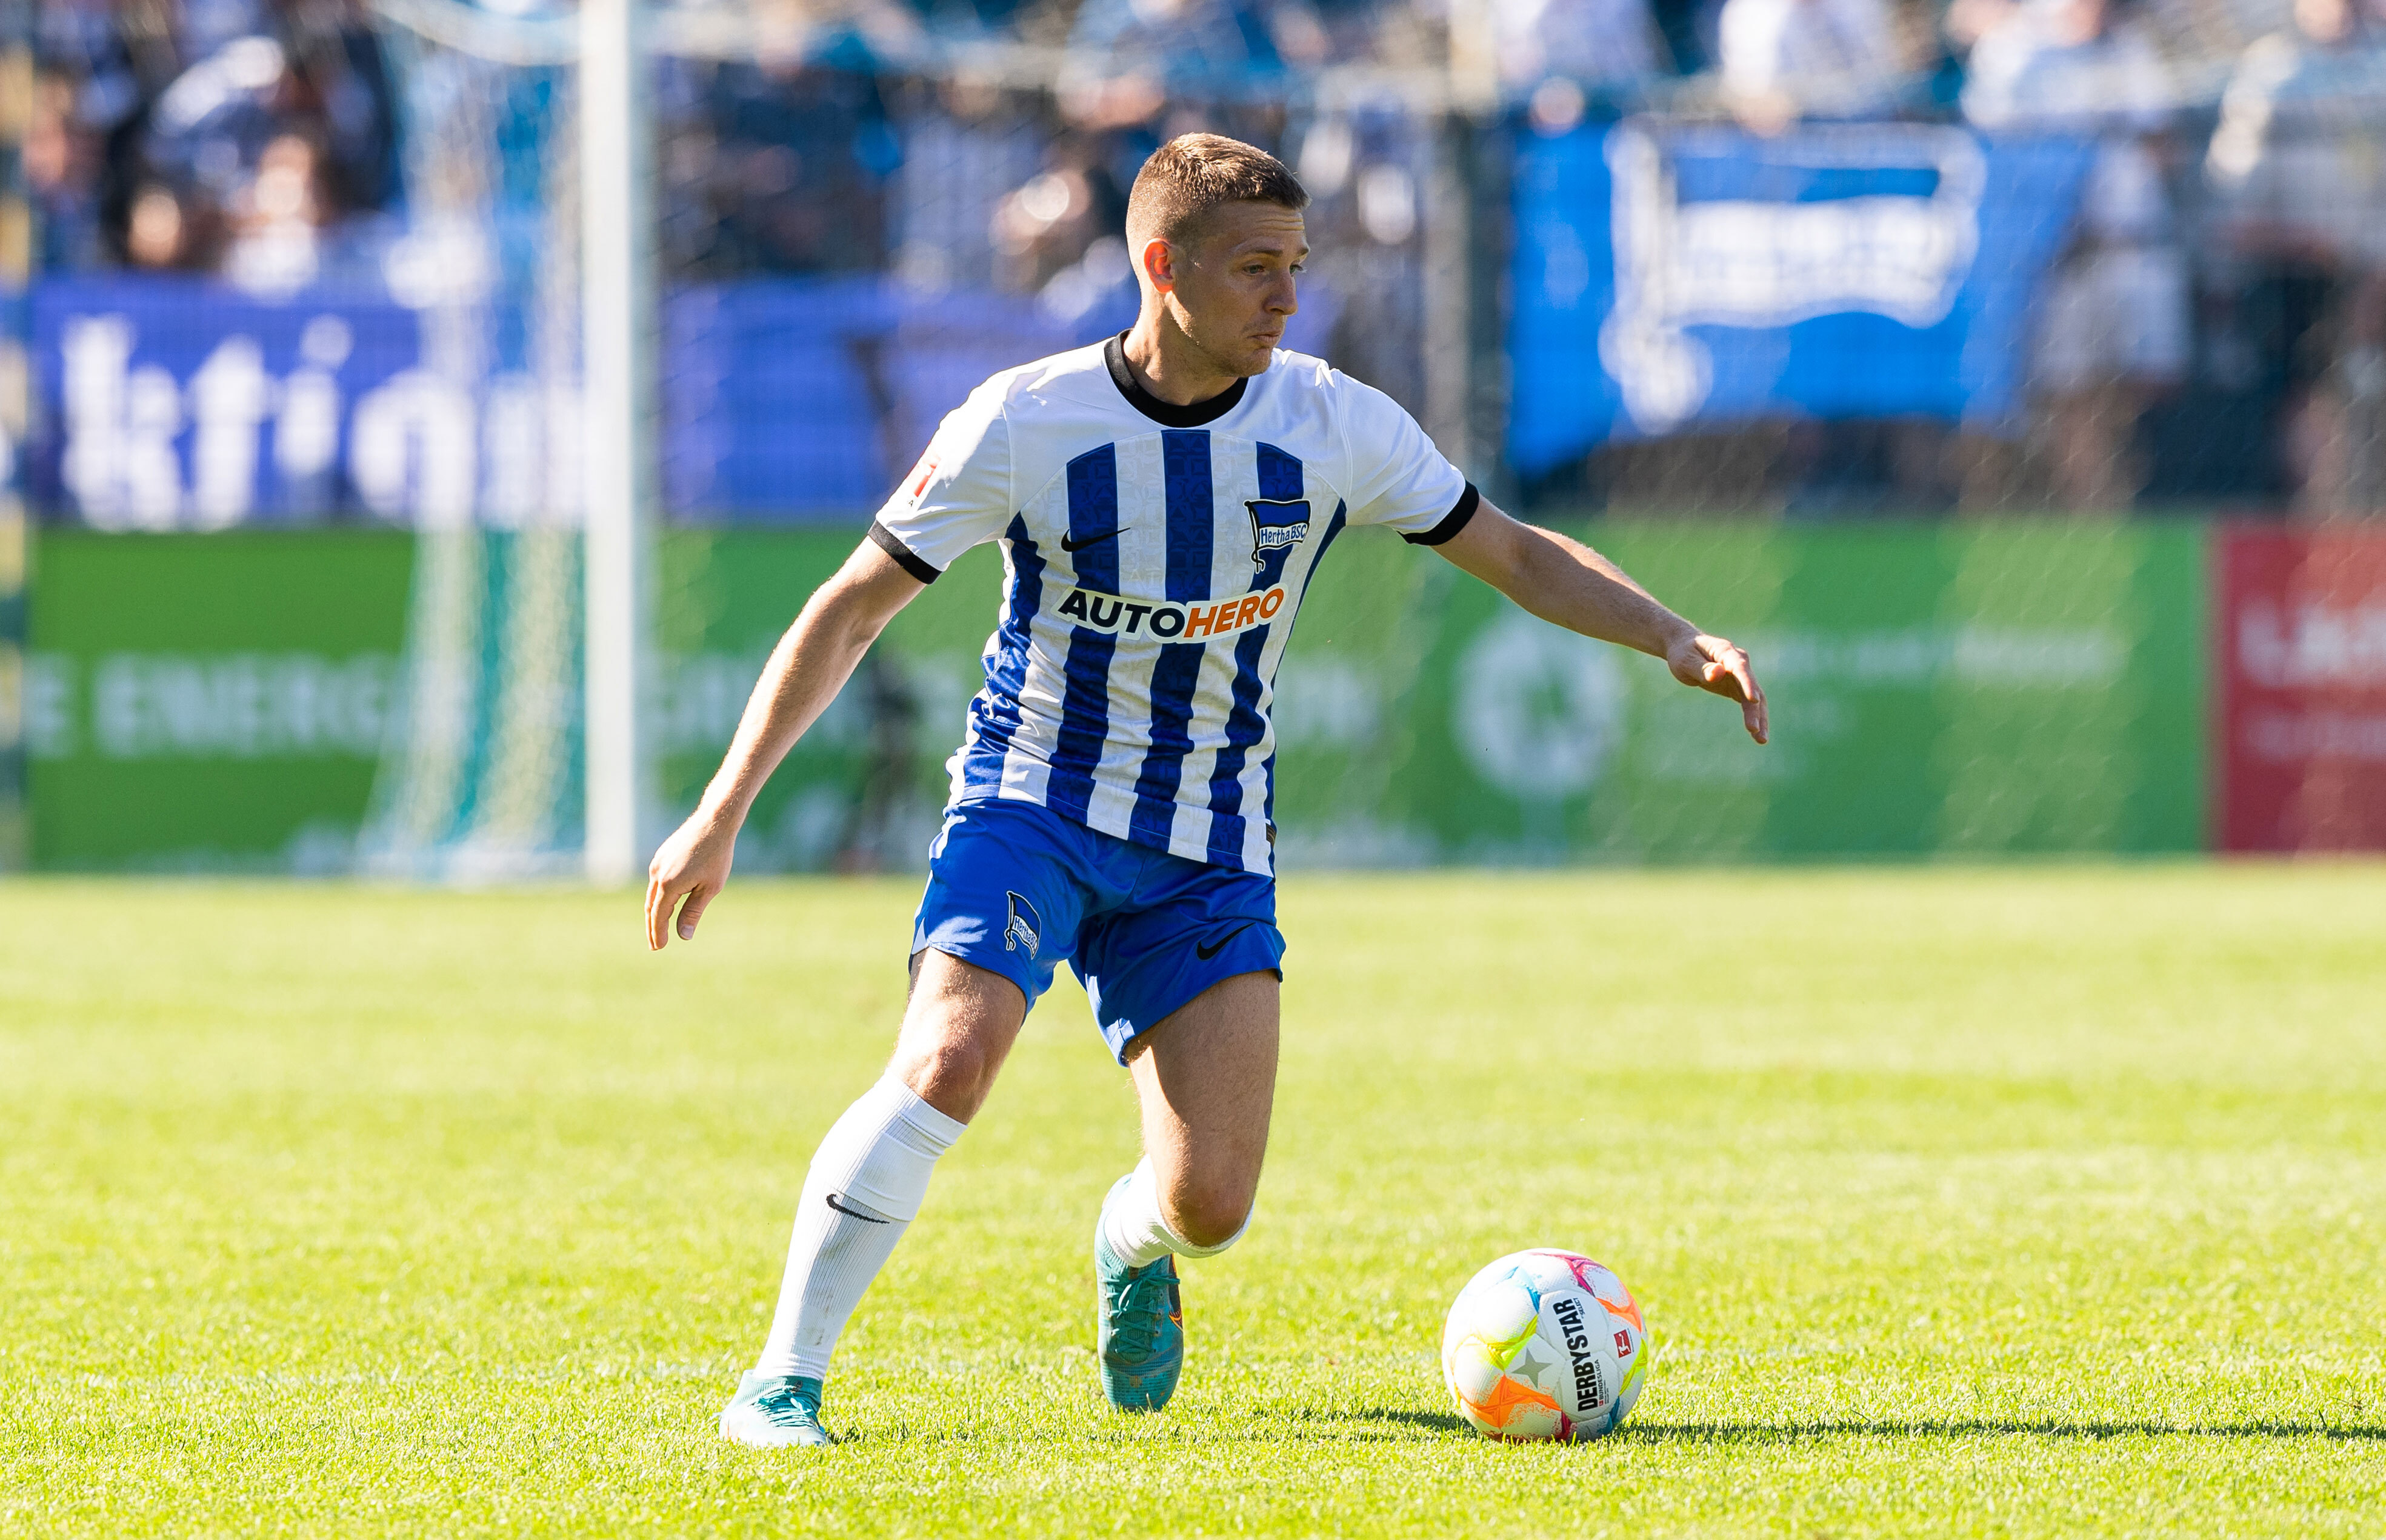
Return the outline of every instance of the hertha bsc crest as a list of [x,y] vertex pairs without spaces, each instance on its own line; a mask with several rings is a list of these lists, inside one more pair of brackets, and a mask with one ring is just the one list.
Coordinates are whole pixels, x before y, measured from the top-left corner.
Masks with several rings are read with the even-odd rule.
[[1004,935],[1006,951],[1017,950],[1023,945],[1033,960],[1038,954],[1040,919],[1028,900],[1014,892],[1007,892],[1008,912]]
[[1310,505],[1308,501],[1262,500],[1247,500],[1254,530],[1253,561],[1255,569],[1264,570],[1268,552],[1288,548],[1304,540],[1309,529]]

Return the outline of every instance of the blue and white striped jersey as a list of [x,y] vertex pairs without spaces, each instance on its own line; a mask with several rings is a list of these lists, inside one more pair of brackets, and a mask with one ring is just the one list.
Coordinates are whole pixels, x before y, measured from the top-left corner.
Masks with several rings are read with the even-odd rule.
[[997,374],[944,420],[923,459],[876,517],[871,537],[916,577],[930,582],[968,548],[992,539],[1003,543],[1006,590],[963,742],[951,765],[954,804],[1000,796],[1034,801],[1101,832],[1199,861],[1264,873],[1272,870],[1273,681],[1307,584],[1337,535],[1351,524],[1382,523],[1418,544],[1438,544],[1456,534],[1477,507],[1477,495],[1396,402],[1313,358],[1278,348],[1268,369],[1207,402],[1174,407],[1140,388],[1116,339]]

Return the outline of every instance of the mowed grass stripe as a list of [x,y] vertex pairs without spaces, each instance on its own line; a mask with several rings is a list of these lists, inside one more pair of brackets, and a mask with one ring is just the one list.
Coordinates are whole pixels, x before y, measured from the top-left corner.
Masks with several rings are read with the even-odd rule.
[[[0,884],[0,1532],[1661,1534],[2378,1534],[2386,1505],[2386,1365],[2377,1289],[2386,1246],[2386,867],[2356,864],[1409,876],[1288,880],[1287,1042],[1271,1169],[1249,1240],[1186,1271],[1193,1357],[1178,1403],[1156,1420],[1105,1414],[1092,1371],[1088,1230],[1102,1190],[1135,1157],[1132,1097],[1070,984],[1054,991],[844,1344],[828,1410],[848,1443],[821,1459],[751,1454],[718,1444],[711,1421],[767,1320],[793,1198],[814,1140],[882,1065],[900,1003],[912,883],[739,883],[689,946],[645,956],[629,896],[160,883]],[[1623,1434],[1583,1448],[1500,1448],[1455,1427],[1434,1363],[1441,1310],[1483,1260],[1536,1243],[1587,1248],[1632,1282],[1662,1342],[1651,1389]]]

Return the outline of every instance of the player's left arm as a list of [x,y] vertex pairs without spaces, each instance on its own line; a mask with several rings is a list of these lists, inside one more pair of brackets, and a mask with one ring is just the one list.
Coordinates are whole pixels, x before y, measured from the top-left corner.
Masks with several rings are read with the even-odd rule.
[[1664,659],[1678,681],[1740,704],[1746,731],[1759,745],[1767,742],[1769,723],[1765,698],[1746,652],[1725,638],[1706,634],[1664,606],[1601,554],[1559,533],[1514,520],[1485,500],[1454,535],[1433,547],[1455,565],[1498,589],[1523,608],[1544,620],[1598,639],[1631,647]]

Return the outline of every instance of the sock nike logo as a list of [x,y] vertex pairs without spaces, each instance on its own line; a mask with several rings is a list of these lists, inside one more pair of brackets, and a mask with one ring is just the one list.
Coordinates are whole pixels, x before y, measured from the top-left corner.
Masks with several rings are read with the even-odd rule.
[[883,1224],[892,1221],[848,1206],[839,1200],[837,1194],[832,1193],[825,1196],[829,1207],[840,1213],[869,1222]]
[[1218,939],[1214,945],[1196,946],[1197,957],[1203,960],[1212,959],[1224,945],[1257,921],[1246,921]]
[[1060,542],[1061,547],[1064,552],[1074,553],[1086,547],[1116,537],[1123,532],[1123,527],[1114,527],[1110,530],[1088,535],[1081,539],[1069,535],[1064,535]]

